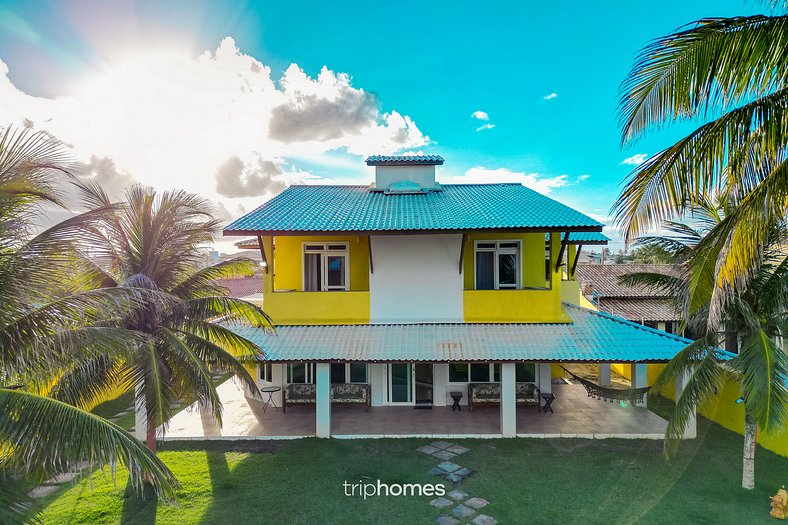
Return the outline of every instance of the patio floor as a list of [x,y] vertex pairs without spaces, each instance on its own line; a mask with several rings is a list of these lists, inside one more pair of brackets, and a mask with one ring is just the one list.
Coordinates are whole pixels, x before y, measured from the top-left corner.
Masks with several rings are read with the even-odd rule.
[[[554,413],[543,413],[534,408],[523,407],[517,409],[517,434],[522,437],[572,437],[605,438],[609,437],[663,439],[667,421],[643,407],[625,406],[589,398],[581,385],[552,384],[556,398],[553,404]],[[371,407],[368,413],[360,407],[332,406],[332,436],[340,438],[365,437],[500,437],[499,409],[495,407],[476,408],[472,413],[465,405],[461,412],[452,411],[450,407],[435,407],[430,410],[416,410],[410,407]],[[315,407],[297,406],[289,407],[286,415],[270,406],[264,413],[264,404],[260,401],[245,397],[242,387],[232,379],[217,387],[224,406],[223,427],[219,428],[210,416],[203,416],[195,404],[175,416],[170,423],[165,440],[215,439],[282,439],[315,435]]]

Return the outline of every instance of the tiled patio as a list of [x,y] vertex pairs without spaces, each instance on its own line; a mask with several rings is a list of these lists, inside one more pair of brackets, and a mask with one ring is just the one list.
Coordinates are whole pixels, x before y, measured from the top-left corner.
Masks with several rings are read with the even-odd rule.
[[[517,434],[523,437],[579,437],[598,438],[615,437],[661,439],[664,435],[667,422],[643,407],[626,406],[588,398],[584,389],[578,385],[554,384],[553,389],[556,398],[553,404],[554,413],[543,413],[533,408],[517,408]],[[478,408],[471,412],[466,406],[461,412],[452,411],[450,407],[435,407],[430,410],[415,410],[410,407],[372,407],[367,413],[363,408],[334,406],[332,410],[332,435],[336,437],[386,437],[390,436],[459,437],[499,437],[499,411],[497,407]],[[311,436],[315,434],[315,408],[301,406],[289,407],[286,415],[270,406],[264,413],[262,402],[245,397],[242,388],[232,380],[219,386],[219,393],[224,405],[223,428],[219,428],[210,417],[203,417],[194,405],[175,416],[171,422],[165,440],[200,439],[266,439]]]

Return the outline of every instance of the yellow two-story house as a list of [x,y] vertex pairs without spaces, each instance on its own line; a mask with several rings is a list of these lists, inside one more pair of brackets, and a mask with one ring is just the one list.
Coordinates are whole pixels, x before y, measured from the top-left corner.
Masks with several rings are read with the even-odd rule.
[[331,436],[331,403],[341,397],[334,385],[360,385],[370,406],[447,406],[489,402],[501,405],[501,436],[515,436],[517,402],[544,404],[551,393],[551,364],[562,362],[632,362],[637,386],[645,379],[644,363],[666,361],[686,344],[679,338],[564,302],[578,292],[572,277],[579,243],[605,243],[602,223],[520,184],[439,184],[435,169],[445,161],[439,156],[424,156],[371,156],[366,162],[375,169],[374,182],[365,186],[294,185],[225,228],[224,234],[256,238],[265,262],[263,306],[278,328],[274,336],[244,325],[233,328],[261,345],[266,354],[257,371],[261,386],[282,387],[273,397],[277,404],[302,401],[316,404],[316,435]]

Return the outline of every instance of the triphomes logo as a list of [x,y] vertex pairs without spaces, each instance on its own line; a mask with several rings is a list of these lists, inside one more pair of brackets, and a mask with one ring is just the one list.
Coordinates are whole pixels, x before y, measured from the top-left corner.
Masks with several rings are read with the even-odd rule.
[[380,479],[373,483],[360,480],[358,483],[351,483],[346,480],[343,484],[345,496],[351,497],[355,496],[362,497],[365,501],[368,497],[385,496],[444,496],[446,492],[444,484],[398,483],[383,483]]

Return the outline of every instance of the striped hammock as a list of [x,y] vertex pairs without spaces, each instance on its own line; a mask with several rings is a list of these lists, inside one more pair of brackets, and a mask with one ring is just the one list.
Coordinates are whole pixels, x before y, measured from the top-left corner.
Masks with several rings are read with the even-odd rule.
[[649,387],[638,388],[634,389],[625,389],[601,386],[575,374],[561,366],[562,369],[585,388],[589,397],[614,402],[627,401],[633,404],[642,403],[649,390]]

